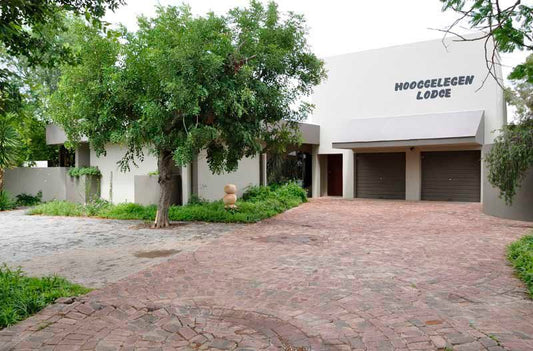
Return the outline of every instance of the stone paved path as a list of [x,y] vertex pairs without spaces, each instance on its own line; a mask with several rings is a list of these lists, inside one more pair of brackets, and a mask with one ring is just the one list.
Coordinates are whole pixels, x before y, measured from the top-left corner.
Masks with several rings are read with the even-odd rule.
[[183,223],[165,230],[153,230],[141,221],[127,221],[72,217],[33,216],[25,215],[25,210],[0,212],[0,264],[5,263],[12,267],[20,266],[28,275],[37,276],[56,274],[87,287],[94,288],[101,287],[126,277],[131,274],[165,261],[175,253],[195,251],[199,247],[243,225],[215,223]]
[[190,252],[179,254],[168,261],[77,299],[60,301],[16,326],[0,332],[0,349],[74,350],[79,349],[114,350],[122,349],[251,350],[438,350],[533,350],[533,301],[527,297],[523,284],[515,277],[505,258],[505,245],[532,229],[531,224],[502,220],[481,214],[479,204],[376,201],[351,201],[319,199],[259,224],[238,229]]

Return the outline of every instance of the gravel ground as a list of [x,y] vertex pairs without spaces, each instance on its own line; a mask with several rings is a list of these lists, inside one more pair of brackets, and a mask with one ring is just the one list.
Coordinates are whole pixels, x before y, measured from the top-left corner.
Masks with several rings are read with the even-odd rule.
[[179,223],[170,229],[156,230],[151,229],[141,221],[129,221],[66,217],[30,216],[23,210],[0,212],[0,263],[4,262],[13,267],[20,266],[30,275],[38,276],[52,274],[57,274],[88,287],[101,287],[150,266],[160,263],[181,252],[190,252],[226,233],[242,226],[237,224],[203,223]]

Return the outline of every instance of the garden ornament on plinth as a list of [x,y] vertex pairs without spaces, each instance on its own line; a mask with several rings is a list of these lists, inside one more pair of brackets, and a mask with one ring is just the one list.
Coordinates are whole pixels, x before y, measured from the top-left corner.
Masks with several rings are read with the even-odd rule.
[[238,206],[236,206],[237,197],[236,193],[237,191],[237,187],[233,184],[228,184],[224,186],[224,192],[227,194],[223,197],[223,201],[226,209],[234,209]]

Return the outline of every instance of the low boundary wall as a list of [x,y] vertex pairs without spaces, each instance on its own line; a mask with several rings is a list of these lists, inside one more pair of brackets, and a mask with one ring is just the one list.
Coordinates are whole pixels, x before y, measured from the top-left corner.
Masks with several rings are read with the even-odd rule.
[[68,173],[69,168],[65,167],[32,168],[26,167],[20,167],[5,171],[4,189],[13,196],[23,193],[34,195],[41,191],[43,201],[60,200],[67,200],[72,202],[85,203],[93,199],[100,197],[100,179],[97,177],[83,175],[79,177],[71,177]]

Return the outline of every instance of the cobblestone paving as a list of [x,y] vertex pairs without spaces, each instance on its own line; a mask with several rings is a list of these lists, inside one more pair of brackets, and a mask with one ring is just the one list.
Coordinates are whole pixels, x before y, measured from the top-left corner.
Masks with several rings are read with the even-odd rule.
[[153,230],[140,221],[127,221],[72,217],[34,216],[25,215],[25,210],[0,212],[0,263],[6,263],[11,267],[21,266],[29,275],[36,276],[55,274],[65,277],[74,282],[93,288],[103,286],[146,268],[165,261],[174,253],[195,251],[199,247],[243,225],[214,223],[183,223],[169,229]]
[[121,281],[76,299],[64,299],[13,327],[0,331],[0,349],[83,350],[155,349],[218,350],[444,350],[533,350],[533,302],[527,296],[523,284],[515,277],[505,258],[505,246],[531,229],[531,224],[494,218],[481,214],[479,204],[376,201],[352,201],[319,199],[258,224],[240,228],[190,252],[181,253],[164,263],[137,273]]

